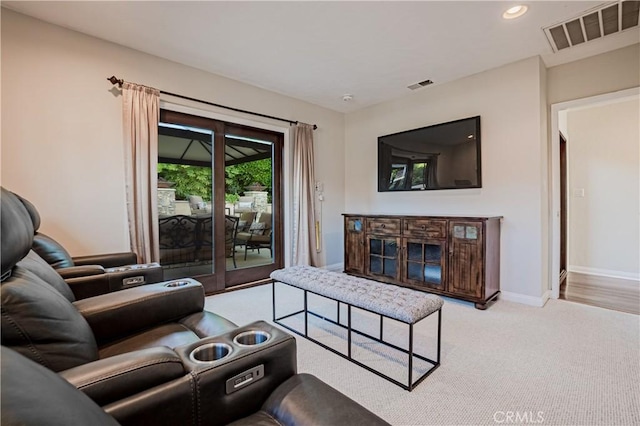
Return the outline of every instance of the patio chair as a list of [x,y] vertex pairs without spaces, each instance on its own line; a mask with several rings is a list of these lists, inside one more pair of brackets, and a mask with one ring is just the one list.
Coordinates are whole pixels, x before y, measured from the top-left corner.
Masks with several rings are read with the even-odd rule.
[[197,219],[193,217],[184,215],[173,215],[175,216],[161,217],[159,220],[159,233],[160,263],[164,265],[193,262],[196,260],[197,244],[196,232],[197,226]]
[[272,256],[272,214],[270,213],[262,212],[257,222],[253,222],[248,232],[238,232],[237,234],[236,241],[238,245],[245,245],[244,261],[247,259],[247,253],[248,249],[257,249],[259,254],[259,248],[268,248]]
[[257,212],[244,212],[240,214],[238,226],[238,232],[248,232],[252,223],[256,220]]
[[236,236],[238,228],[239,218],[234,216],[226,215],[225,218],[225,257],[227,258],[231,257],[233,261],[234,268],[238,268],[237,267],[235,256],[235,248]]

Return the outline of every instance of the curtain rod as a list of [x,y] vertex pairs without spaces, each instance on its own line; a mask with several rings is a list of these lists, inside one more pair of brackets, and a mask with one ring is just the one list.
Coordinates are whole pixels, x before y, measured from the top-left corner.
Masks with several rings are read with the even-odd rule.
[[[238,112],[262,117],[280,121],[287,122],[290,124],[299,124],[299,122],[277,117],[255,112],[245,110],[237,108],[214,103],[207,101],[194,98],[160,90],[160,93],[180,98],[187,100],[205,104],[213,106]],[[106,79],[114,85],[118,85],[121,89],[124,82],[124,79],[119,79],[114,76],[110,76],[112,77]],[[318,126],[314,124],[312,129],[316,130]]]

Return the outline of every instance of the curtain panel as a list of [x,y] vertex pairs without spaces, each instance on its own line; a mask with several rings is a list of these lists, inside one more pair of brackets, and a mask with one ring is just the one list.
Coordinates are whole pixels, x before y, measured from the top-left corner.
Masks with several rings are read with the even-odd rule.
[[125,160],[126,205],[127,211],[131,250],[137,254],[139,263],[159,262],[158,231],[158,217],[156,191],[157,183],[157,154],[160,92],[156,89],[131,83],[125,82],[122,89],[123,101],[123,133]]
[[313,146],[313,126],[306,124],[300,123],[292,127],[292,154],[293,172],[292,187],[293,193],[293,252],[292,265],[303,265],[318,266],[317,236],[316,231],[318,225],[316,217],[315,195],[314,151]]

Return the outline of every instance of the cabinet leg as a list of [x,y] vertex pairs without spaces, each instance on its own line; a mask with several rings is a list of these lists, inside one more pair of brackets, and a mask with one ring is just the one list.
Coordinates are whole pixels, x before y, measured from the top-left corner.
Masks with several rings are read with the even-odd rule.
[[489,304],[493,305],[498,299],[501,292],[497,292],[492,298],[481,303],[475,303],[475,308],[481,310],[485,310],[488,308]]

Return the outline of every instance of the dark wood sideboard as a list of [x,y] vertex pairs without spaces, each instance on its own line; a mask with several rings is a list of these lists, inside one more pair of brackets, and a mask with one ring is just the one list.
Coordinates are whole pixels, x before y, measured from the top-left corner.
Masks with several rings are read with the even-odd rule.
[[473,302],[478,309],[486,309],[488,302],[497,298],[500,292],[500,225],[502,217],[403,216],[344,214],[344,272],[353,275]]

